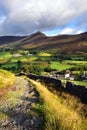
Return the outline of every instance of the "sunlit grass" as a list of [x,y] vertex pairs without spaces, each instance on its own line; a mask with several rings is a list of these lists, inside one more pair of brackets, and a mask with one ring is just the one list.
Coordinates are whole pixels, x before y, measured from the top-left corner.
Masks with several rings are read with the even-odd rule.
[[50,62],[50,66],[52,69],[56,69],[60,71],[68,69],[69,69],[73,66],[65,64],[57,62],[58,61],[52,61]]
[[50,55],[52,54],[48,53],[43,52],[45,53],[42,52],[37,55],[39,56],[52,56]]
[[86,130],[87,128],[86,124],[87,122],[83,119],[82,119],[80,115],[72,109],[71,108],[67,108],[63,103],[62,105],[60,98],[59,98],[48,90],[48,89],[38,82],[34,81],[35,80],[30,80],[35,86],[40,95],[41,100],[42,98],[43,104],[42,110],[45,115],[45,130]]
[[64,60],[64,62],[62,63],[68,64],[66,63],[70,64],[68,63],[72,64],[76,64],[79,65],[77,64],[83,65],[87,64],[87,61],[83,61],[71,60]]
[[20,57],[12,58],[10,62],[14,63],[20,60],[21,62],[25,62],[34,61],[38,58],[34,56],[28,57],[27,57],[23,56],[25,57],[21,56]]
[[0,60],[5,59],[11,58],[12,56],[13,55],[9,52],[0,52]]
[[0,69],[0,89],[2,89],[2,88],[10,86],[14,84],[15,78],[14,74],[11,73],[5,70]]
[[87,88],[87,81],[73,81],[73,83],[77,85],[86,86]]
[[[6,99],[7,104],[11,107],[12,107],[18,102],[20,102],[20,98],[23,94],[25,89],[26,88],[22,86],[25,84],[24,81],[21,81],[20,86],[17,90],[17,88],[15,88],[16,90],[15,91],[11,91],[6,94],[3,98],[5,101]],[[18,86],[18,84],[15,85]],[[17,81],[16,80],[16,82],[17,82]]]
[[[3,111],[3,105],[6,105],[6,102],[5,102],[7,100],[7,96],[6,95],[7,95],[7,93],[10,93],[10,95],[8,95],[9,99],[11,98],[12,94],[10,93],[10,91],[7,90],[7,87],[9,87],[9,88],[12,87],[15,81],[15,77],[14,74],[12,74],[12,73],[5,70],[0,69],[0,94],[1,94],[0,97],[3,97],[0,99],[0,121],[7,118],[7,114],[2,112]],[[3,96],[1,96],[2,94]],[[3,102],[4,99],[4,102]],[[6,90],[5,89],[6,89]],[[10,90],[10,89],[9,90]],[[14,100],[13,101],[14,101]],[[3,105],[2,104],[3,104]]]

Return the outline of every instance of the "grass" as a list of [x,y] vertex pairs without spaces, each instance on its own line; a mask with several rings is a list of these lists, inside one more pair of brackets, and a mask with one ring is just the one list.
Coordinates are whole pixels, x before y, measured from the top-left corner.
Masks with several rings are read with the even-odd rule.
[[[21,81],[21,83],[16,83],[15,85],[18,86],[20,84],[20,87],[15,91],[11,91],[6,94],[3,98],[3,100],[5,100],[9,106],[10,108],[15,106],[16,103],[20,102],[20,98],[23,94],[25,90],[25,89],[26,88],[22,87],[25,83],[24,82],[26,81]],[[15,81],[17,82],[17,80]]]
[[21,57],[12,57],[11,61],[9,62],[16,62],[20,60],[20,61],[24,62],[28,62],[37,60],[37,57],[33,56],[26,56],[28,57],[24,56],[19,56]]
[[61,102],[60,98],[55,95],[48,90],[48,89],[38,82],[35,81],[30,79],[30,83],[31,81],[35,86],[36,90],[39,92],[41,100],[43,101],[43,105],[42,107],[40,106],[38,107],[42,108],[42,112],[44,113],[45,117],[45,130],[86,130],[87,128],[86,121],[80,117],[80,115],[72,109],[68,108],[63,104]]
[[5,59],[13,57],[12,56],[10,52],[0,52],[0,60]]
[[42,52],[37,55],[39,56],[51,56],[51,54],[50,53]]
[[71,64],[74,65],[72,64],[82,65],[86,65],[87,63],[87,61],[82,61],[70,60],[64,60],[65,65],[66,64],[69,63],[67,64]]
[[9,59],[0,59],[0,64],[2,64],[7,63]]
[[[0,100],[1,98],[0,102],[0,121],[6,118],[7,118],[7,117],[6,113],[1,112],[3,110],[3,106],[1,102],[4,96],[6,96],[5,93],[6,95],[7,91],[11,90],[6,88],[9,88],[7,87],[11,88],[14,83],[15,79],[15,78],[14,74],[11,73],[5,70],[0,69]],[[9,92],[10,93],[9,98],[11,98],[11,93]],[[7,97],[6,97],[4,101],[8,100],[7,99]],[[5,101],[3,104],[5,105]]]
[[27,58],[21,56],[19,57],[14,57],[16,58],[12,57],[11,62],[12,63],[14,63],[20,60],[20,61],[24,62],[27,61]]
[[12,56],[10,52],[0,52],[0,64],[2,64],[8,62],[9,60]]
[[14,74],[12,74],[12,73],[5,70],[0,69],[0,89],[10,86],[12,86],[14,84],[15,78]]
[[57,62],[58,61],[51,61],[50,64],[51,69],[55,69],[60,71],[68,69],[69,69],[73,66],[65,64]]
[[87,81],[74,81],[73,80],[74,84],[78,85],[85,86],[87,87]]
[[[74,81],[68,80],[68,81],[72,82],[72,83],[77,85],[86,86],[87,88],[87,81]],[[67,80],[64,80],[65,79],[61,80],[63,84],[64,82],[66,85]]]
[[2,68],[9,68],[15,66],[17,66],[17,63],[15,62],[8,63],[8,62],[4,64],[3,63]]
[[10,109],[15,107],[15,105],[21,103],[22,101],[20,97],[22,97],[22,95],[23,95],[25,91],[25,87],[21,87],[24,85],[25,85],[26,82],[23,80],[21,80],[21,82],[19,82],[20,80],[20,78],[17,78],[16,80],[16,84],[14,85],[19,86],[19,83],[20,85],[20,86],[17,90],[17,87],[15,91],[11,90],[9,91],[5,94],[0,102],[0,121],[5,119],[9,118],[9,115],[5,113],[7,112],[2,111],[5,110],[7,107],[7,105],[9,109],[10,107]]

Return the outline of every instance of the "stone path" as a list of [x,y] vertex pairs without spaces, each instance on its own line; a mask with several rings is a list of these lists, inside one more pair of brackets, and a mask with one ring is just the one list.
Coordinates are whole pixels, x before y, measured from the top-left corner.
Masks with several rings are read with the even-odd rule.
[[7,118],[1,122],[0,123],[0,130],[41,130],[37,127],[41,124],[42,124],[43,120],[43,117],[38,116],[38,114],[35,114],[32,109],[33,104],[37,102],[38,102],[38,95],[33,87],[31,86],[27,80],[22,77],[17,77],[16,82],[16,86],[14,90],[12,91],[17,91],[17,90],[21,88],[19,87],[24,87],[24,91],[20,98],[21,102],[17,102],[15,106],[16,107],[10,108],[7,103],[6,109],[1,110],[8,115],[8,118]]

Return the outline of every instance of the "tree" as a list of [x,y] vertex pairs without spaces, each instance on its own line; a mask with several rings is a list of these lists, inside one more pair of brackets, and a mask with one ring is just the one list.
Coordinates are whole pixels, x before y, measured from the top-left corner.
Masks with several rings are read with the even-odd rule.
[[22,61],[18,60],[17,63],[17,67],[20,71],[22,67]]
[[29,67],[29,72],[32,73],[39,75],[41,75],[41,73],[43,70],[44,69],[40,66],[36,65],[32,65],[30,66]]

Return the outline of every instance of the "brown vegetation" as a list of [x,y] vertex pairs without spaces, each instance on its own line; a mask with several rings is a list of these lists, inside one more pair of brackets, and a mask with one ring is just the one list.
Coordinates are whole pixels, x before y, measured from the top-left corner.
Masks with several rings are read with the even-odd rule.
[[[76,35],[60,35],[49,37],[48,37],[44,34],[40,32],[38,32],[29,36],[21,37],[2,37],[4,38],[0,37],[0,39],[1,43],[6,45],[7,44],[10,48],[10,45],[16,48],[31,49],[43,50],[56,49],[56,51],[60,52],[61,53],[86,53],[87,49],[87,32],[85,33],[80,34]],[[7,43],[6,41],[7,38]]]

